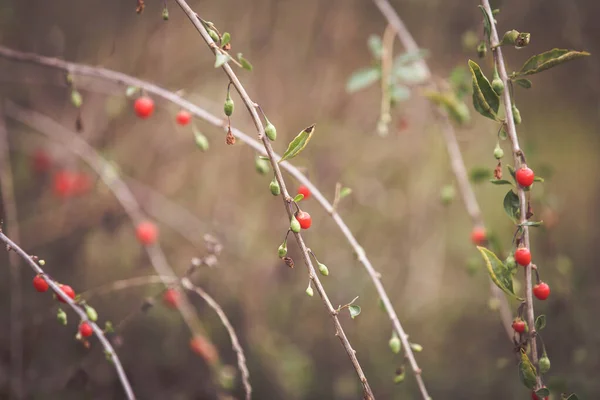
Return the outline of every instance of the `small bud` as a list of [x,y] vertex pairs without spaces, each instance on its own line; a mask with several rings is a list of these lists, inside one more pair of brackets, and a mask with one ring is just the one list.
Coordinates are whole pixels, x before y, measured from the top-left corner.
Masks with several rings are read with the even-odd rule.
[[318,265],[319,272],[324,276],[328,276],[329,274],[328,268],[324,264],[320,263]]
[[484,41],[481,41],[477,47],[477,51],[479,58],[484,58],[486,55],[487,51],[487,47]]
[[544,352],[544,354],[539,360],[539,367],[540,373],[544,374],[548,372],[550,370],[551,364],[550,360],[546,354]]
[[164,7],[162,11],[162,16],[163,20],[167,21],[168,19],[169,21],[169,13],[167,7]]
[[194,137],[196,146],[202,151],[207,151],[209,147],[209,143],[208,140],[205,135],[200,132],[196,130],[194,130]]
[[455,196],[455,190],[453,186],[451,185],[445,185],[441,190],[440,194],[441,200],[444,205],[449,205],[453,200]]
[[410,345],[411,349],[415,352],[420,352],[424,349],[423,348],[420,344],[412,343]]
[[512,106],[513,118],[515,125],[519,125],[522,121],[521,117],[520,112],[516,106],[514,105]]
[[258,157],[256,157],[255,161],[255,165],[256,171],[262,175],[266,175],[269,171],[270,170],[269,163],[267,160],[262,159]]
[[80,93],[75,89],[73,89],[71,93],[71,101],[74,107],[75,106],[76,108],[80,108],[82,104],[82,97]]
[[492,82],[492,87],[495,92],[500,96],[502,93],[504,89],[504,85],[501,79],[499,78],[494,78]]
[[501,45],[515,44],[520,34],[518,31],[513,29],[513,30],[505,32],[501,41],[500,44]]
[[278,255],[280,258],[284,258],[287,254],[287,245],[285,241],[279,246],[278,251]]
[[310,297],[313,297],[314,293],[314,292],[310,284],[309,285],[306,290],[306,294]]
[[57,314],[57,321],[63,325],[67,325],[67,314],[60,308],[59,307]]
[[399,338],[396,333],[397,332],[393,332],[393,334],[390,340],[389,341],[389,346],[392,351],[394,354],[398,354],[400,352],[401,348],[401,342]]
[[265,127],[265,133],[267,136],[271,141],[275,141],[276,139],[277,134],[275,126],[270,122],[267,122],[267,124]]
[[278,196],[281,192],[281,190],[276,178],[275,179],[274,177],[269,186],[271,192],[274,196]]
[[498,160],[499,160],[504,156],[504,152],[501,147],[500,147],[498,143],[494,150],[494,157]]
[[294,215],[292,218],[290,222],[290,228],[293,232],[298,233],[301,231],[301,226],[299,222]]
[[220,39],[218,35],[214,30],[210,29],[208,31],[209,35],[213,41],[218,42],[219,42]]
[[45,264],[45,260],[42,259],[38,261],[38,263],[40,266],[44,266]]
[[85,309],[87,317],[93,322],[97,321],[98,315],[95,309],[88,305],[85,305]]

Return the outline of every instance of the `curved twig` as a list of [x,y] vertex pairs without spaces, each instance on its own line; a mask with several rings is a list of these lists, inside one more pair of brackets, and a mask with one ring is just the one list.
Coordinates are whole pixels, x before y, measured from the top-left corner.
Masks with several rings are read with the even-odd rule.
[[0,230],[0,241],[4,242],[9,250],[15,251],[17,255],[21,257],[35,272],[43,277],[58,297],[59,297],[75,311],[82,321],[86,321],[92,328],[94,333],[101,343],[104,348],[107,355],[114,366],[128,399],[135,399],[133,391],[119,359],[112,346],[105,336],[103,330],[95,323],[89,319],[85,311],[80,308],[76,303],[59,288],[58,284],[48,277],[42,269],[28,254],[9,238]]

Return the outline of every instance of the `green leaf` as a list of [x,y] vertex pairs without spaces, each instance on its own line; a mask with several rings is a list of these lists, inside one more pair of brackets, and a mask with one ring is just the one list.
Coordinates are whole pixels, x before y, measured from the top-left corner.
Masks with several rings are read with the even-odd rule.
[[237,56],[238,61],[242,66],[245,69],[249,71],[251,71],[253,70],[253,66],[252,65],[248,60],[243,57],[242,53],[238,53]]
[[379,36],[375,35],[370,35],[367,41],[367,43],[368,47],[371,52],[372,56],[377,60],[380,60],[382,56],[383,51],[383,47],[381,38]]
[[348,93],[352,93],[367,87],[380,79],[381,73],[379,69],[374,67],[363,69],[357,71],[353,73],[347,82],[346,86],[346,90]]
[[516,180],[515,175],[515,171],[514,167],[510,166],[512,165],[507,165],[507,170],[508,168],[509,172],[513,178],[514,179]]
[[126,97],[131,97],[137,93],[140,89],[139,87],[132,86],[128,86],[125,93],[126,95]]
[[497,114],[499,107],[499,96],[493,89],[489,81],[482,72],[478,64],[469,59],[468,63],[472,74],[473,90],[473,104],[475,109],[482,115],[493,120],[497,120]]
[[352,189],[347,187],[345,187],[340,190],[339,197],[341,199],[345,197],[346,197],[352,193]]
[[348,308],[350,315],[352,319],[356,318],[361,312],[361,307],[356,305],[350,305]]
[[289,159],[293,158],[299,154],[306,146],[311,138],[314,132],[315,128],[315,124],[314,124],[306,128],[295,137],[289,144],[287,149],[283,155],[279,162]]
[[485,261],[488,272],[492,281],[505,293],[518,300],[523,301],[523,299],[519,297],[514,293],[513,284],[512,271],[507,268],[498,258],[493,252],[483,247],[478,246],[477,248],[480,252]]
[[514,184],[510,181],[502,179],[492,179],[489,181],[493,184],[498,185],[512,185]]
[[516,75],[519,76],[523,76],[535,74],[566,62],[572,60],[590,55],[590,53],[583,51],[576,51],[572,50],[556,48],[549,51],[533,56],[525,62],[521,69]]
[[391,100],[396,102],[408,100],[410,97],[411,92],[409,88],[405,86],[401,85],[391,85],[389,91]]
[[467,124],[470,120],[470,114],[468,106],[456,97],[455,93],[451,92],[445,92],[445,93],[434,91],[426,91],[423,95],[435,104],[443,108],[449,115],[449,116],[459,124]]
[[296,202],[298,202],[302,200],[303,198],[304,200],[304,195],[302,194],[298,194],[294,197],[293,201]]
[[543,223],[543,221],[526,221],[517,225],[522,227],[524,226],[537,227],[538,227],[542,225]]
[[483,14],[484,18],[483,22],[484,32],[488,41],[490,40],[491,30],[491,22],[488,14],[485,9],[482,5],[477,6],[479,7]]
[[410,346],[413,351],[417,352],[421,352],[423,350],[423,346],[419,344],[415,343],[410,343]]
[[414,85],[422,83],[426,81],[429,76],[428,72],[421,63],[412,63],[414,64],[394,66],[393,71],[394,77],[404,83]]
[[521,361],[519,364],[519,375],[524,385],[530,389],[534,388],[536,384],[537,373],[535,368],[529,359],[525,351],[526,350],[521,349]]
[[507,215],[514,221],[518,221],[520,214],[520,204],[519,199],[517,193],[516,195],[511,189],[506,195],[503,202],[504,209]]
[[573,393],[574,394],[569,395],[566,399],[567,400],[579,400],[577,395]]
[[229,55],[221,53],[222,52],[217,52],[215,58],[215,62],[214,67],[217,68],[222,67],[228,60],[229,62],[230,57]]
[[543,182],[545,181],[542,177],[536,176],[534,178],[534,182]]
[[227,45],[230,41],[231,40],[231,36],[229,32],[224,32],[221,38],[221,47],[223,47]]
[[257,157],[262,160],[267,160],[267,161],[271,159],[267,156],[266,156],[261,155]]
[[537,317],[535,321],[535,330],[539,332],[541,330],[545,328],[546,324],[546,316],[542,314]]
[[209,143],[208,140],[204,134],[197,129],[197,127],[193,126],[192,128],[196,145],[199,149],[203,151],[207,151],[209,147]]
[[489,180],[493,175],[493,171],[490,169],[486,167],[474,167],[469,170],[469,175],[471,182],[475,184],[480,183],[486,180]]
[[461,100],[470,92],[471,74],[467,69],[462,66],[456,66],[451,72],[449,77],[449,81],[457,98]]
[[394,60],[393,64],[395,68],[400,66],[416,62],[421,60],[428,56],[429,56],[429,51],[425,49],[416,49],[418,50],[403,53],[397,56]]
[[524,88],[528,89],[532,87],[532,84],[530,80],[528,79],[522,78],[524,79],[518,79],[514,81],[516,84]]

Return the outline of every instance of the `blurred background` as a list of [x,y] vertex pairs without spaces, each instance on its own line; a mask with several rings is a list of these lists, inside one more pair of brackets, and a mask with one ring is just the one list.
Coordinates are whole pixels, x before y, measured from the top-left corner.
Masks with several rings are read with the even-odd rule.
[[[294,161],[331,201],[338,181],[354,191],[340,203],[340,212],[382,278],[410,340],[424,347],[416,356],[433,399],[529,399],[530,393],[519,381],[513,351],[490,295],[488,276],[470,239],[471,222],[458,195],[449,206],[440,202],[440,189],[454,182],[444,142],[426,100],[417,91],[393,108],[389,136],[377,135],[381,91],[378,84],[349,95],[345,86],[352,73],[374,63],[367,42],[370,35],[382,35],[387,23],[371,1],[205,0],[189,2],[199,15],[232,35],[232,55],[241,52],[254,66],[252,73],[239,69],[240,80],[278,128],[277,152],[303,128],[316,122],[316,132],[308,148]],[[175,124],[176,107],[157,98],[157,112],[147,121],[137,118],[123,88],[104,81],[74,77],[82,86],[81,129],[77,134],[78,110],[72,106],[62,72],[0,58],[0,96],[51,118],[84,139],[117,167],[146,213],[160,228],[160,243],[172,268],[183,275],[192,258],[207,255],[203,235],[211,234],[224,246],[216,268],[203,267],[191,278],[222,305],[238,334],[247,357],[255,399],[357,399],[361,394],[359,383],[319,298],[305,295],[308,277],[293,239],[287,244],[297,266],[290,270],[276,255],[289,222],[280,201],[268,192],[270,176],[255,172],[255,152],[241,142],[227,147],[222,130],[197,119],[196,124],[211,142],[208,152],[197,150],[191,128]],[[531,31],[531,44],[523,50],[505,50],[509,71],[517,70],[529,56],[556,47],[590,51],[593,55],[532,77],[533,89],[515,91],[523,122],[517,129],[530,166],[547,180],[532,192],[535,220],[545,219],[545,226],[532,230],[533,258],[553,293],[546,302],[535,302],[536,312],[546,314],[548,322],[542,336],[553,366],[545,382],[560,392],[576,392],[582,400],[600,397],[599,303],[598,240],[600,83],[598,1],[507,0],[500,2],[499,30]],[[0,0],[0,45],[14,49],[112,69],[158,84],[221,116],[228,82],[222,71],[213,68],[214,58],[176,3],[169,1],[170,21],[161,20],[163,1],[148,0],[143,15],[135,15],[135,1],[68,1]],[[6,119],[21,246],[46,261],[46,271],[80,293],[126,278],[155,274],[143,248],[136,240],[134,226],[113,194],[72,150],[26,125]],[[237,377],[230,392],[220,389],[220,377],[189,349],[189,333],[178,313],[158,302],[146,312],[139,312],[143,299],[161,294],[161,285],[147,285],[85,298],[100,313],[100,321],[126,322],[112,337],[139,399],[216,399],[226,394],[243,399],[243,390]],[[74,339],[78,319],[70,311],[68,327],[56,323],[57,306],[49,294],[37,294],[31,286],[32,271],[21,263],[23,366],[24,399],[119,399],[124,393],[96,338],[88,350]],[[341,321],[378,399],[418,399],[418,391],[410,370],[402,384],[394,384],[394,375],[404,362],[387,347],[392,328],[369,278],[335,224],[313,198],[300,205],[313,216],[313,227],[304,233],[307,243],[331,273],[322,279],[333,304],[346,304],[356,296],[363,313],[353,320],[343,313]],[[476,1],[400,0],[391,1],[421,47],[428,50],[427,62],[439,80],[477,56],[467,31],[479,36],[482,16]],[[467,167],[495,168],[496,125],[472,111],[472,122],[456,131]],[[9,277],[8,254],[0,251],[0,398],[10,398],[10,298],[15,285]],[[487,227],[508,251],[515,229],[501,207],[507,188],[484,182],[475,186]],[[237,365],[229,337],[213,311],[198,297],[189,297],[224,364]],[[56,190],[56,174],[66,170],[89,176],[91,186],[76,196],[61,197]],[[232,125],[254,137],[253,125],[236,93]],[[491,76],[491,57],[478,61]],[[289,189],[295,193],[299,184],[286,174]],[[396,42],[395,55],[405,51]]]

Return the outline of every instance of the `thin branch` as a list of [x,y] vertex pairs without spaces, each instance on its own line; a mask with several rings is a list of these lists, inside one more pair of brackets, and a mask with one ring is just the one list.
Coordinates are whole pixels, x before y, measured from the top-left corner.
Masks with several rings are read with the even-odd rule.
[[[366,399],[374,399],[374,396],[357,358],[356,353],[349,342],[338,318],[337,313],[333,307],[318,277],[309,255],[308,250],[300,233],[293,233],[303,255],[304,261],[307,267],[311,281],[322,299],[325,306],[333,321],[337,335],[346,351],[354,367],[363,387],[363,397]],[[283,203],[290,219],[294,217],[292,210],[289,206],[291,202],[291,198],[288,192],[277,161],[269,140],[264,134],[264,128],[261,120],[256,110],[256,103],[251,99],[228,63],[225,63],[222,67],[242,99],[252,118],[258,132],[258,139],[262,141],[274,171],[276,179],[280,186]],[[181,8],[196,28],[214,54],[218,48],[208,33],[204,25],[200,20],[198,16],[189,6],[185,0],[176,0]]]
[[[11,397],[23,398],[23,347],[21,331],[22,327],[22,297],[21,280],[18,256],[14,253],[9,253],[10,287],[10,368],[11,372],[10,379]],[[20,237],[16,204],[14,191],[13,176],[10,157],[8,134],[2,101],[0,97],[0,188],[2,207],[4,214],[0,216],[0,223],[4,224],[4,228],[19,243]]]
[[[524,154],[519,145],[516,128],[513,117],[511,95],[508,89],[510,84],[501,48],[498,44],[500,43],[496,26],[489,0],[482,0],[482,4],[488,16],[491,23],[491,31],[490,44],[497,69],[505,88],[503,92],[503,100],[508,136],[512,144],[512,149],[515,168],[520,165],[524,164]],[[537,366],[538,360],[534,315],[532,285],[532,267],[531,263],[525,267],[526,307],[527,323],[529,327],[529,335],[531,343],[531,357],[533,364]],[[519,223],[522,224],[527,221],[528,203],[525,190],[519,185],[517,185],[517,190],[520,206],[520,218]],[[524,243],[525,247],[530,248],[529,226],[522,225]],[[542,384],[541,378],[538,374],[536,388],[540,388]]]
[[[466,210],[471,219],[474,228],[479,227],[483,228],[484,224],[480,208],[473,189],[470,183],[463,158],[453,126],[447,115],[438,107],[433,106],[433,110],[439,122],[446,145],[453,173],[457,182],[458,188]],[[418,52],[419,47],[402,20],[387,0],[372,0],[395,31],[400,41],[407,52]],[[491,291],[495,298],[499,300],[499,307],[502,324],[511,342],[514,333],[511,327],[513,317],[504,293],[490,281]],[[416,61],[425,73],[426,79],[431,87],[436,87],[430,68],[423,59]]]
[[48,277],[39,265],[28,254],[9,238],[0,230],[0,239],[7,247],[10,251],[14,251],[19,256],[39,275],[45,280],[58,297],[60,297],[68,306],[72,308],[82,321],[86,321],[92,328],[94,333],[101,343],[107,355],[114,366],[126,394],[127,398],[132,400],[136,398],[118,357],[112,346],[105,336],[103,330],[95,323],[89,319],[85,311],[81,308],[68,296],[60,288],[58,284]]
[[[144,221],[145,217],[143,211],[129,188],[112,168],[110,163],[104,159],[82,138],[43,114],[24,109],[9,101],[5,101],[5,108],[6,115],[48,136],[55,138],[64,144],[66,148],[76,154],[94,170],[113,193],[132,221],[135,226]],[[177,276],[169,265],[159,244],[152,244],[144,246],[153,267],[159,276]],[[190,331],[194,334],[202,334],[201,323],[189,301],[183,298],[177,307]]]

